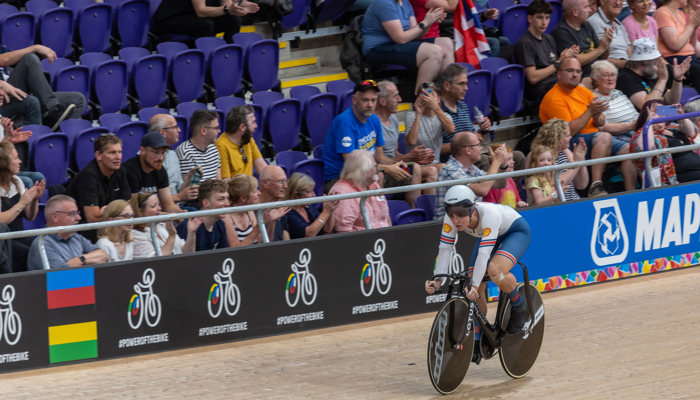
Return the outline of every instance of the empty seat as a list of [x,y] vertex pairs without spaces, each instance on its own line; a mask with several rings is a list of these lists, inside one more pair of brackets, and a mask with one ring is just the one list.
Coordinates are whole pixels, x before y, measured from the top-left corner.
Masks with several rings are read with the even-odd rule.
[[167,99],[166,95],[168,70],[166,57],[158,54],[152,54],[141,58],[134,62],[132,69],[132,80],[137,98],[141,107],[154,107],[164,103]]
[[275,156],[275,161],[278,166],[284,167],[286,171],[290,172],[294,170],[294,167],[298,162],[306,160],[307,158],[306,154],[300,151],[288,150],[278,152]]
[[204,67],[204,53],[200,50],[192,49],[180,52],[173,56],[171,64],[171,77],[174,89],[178,97],[178,102],[187,102],[195,100],[203,95],[203,89],[205,72]]
[[115,129],[109,129],[115,133],[122,141],[122,146],[123,160],[127,160],[136,155],[140,147],[142,138],[147,132],[147,123],[142,121],[129,121],[120,125]]
[[315,183],[314,191],[317,196],[323,196],[324,184],[323,178],[324,170],[324,166],[323,162],[319,159],[307,159],[296,163],[293,168],[290,172],[290,175],[295,172],[302,173],[309,176],[314,179]]
[[525,76],[524,69],[521,65],[512,64],[501,68],[495,73],[495,77],[493,85],[493,89],[499,109],[500,115],[504,117],[514,114],[523,109],[524,85]]
[[216,98],[214,103],[217,109],[221,110],[226,116],[231,108],[243,105],[246,105],[245,100],[239,97],[231,96],[225,96]]
[[66,134],[58,132],[43,135],[33,142],[30,152],[30,156],[33,161],[34,170],[42,173],[46,178],[46,182],[47,186],[62,184],[66,183],[69,155],[69,140]]
[[527,14],[527,10],[528,6],[523,4],[518,4],[507,7],[500,18],[500,27],[502,30],[502,35],[508,38],[511,43],[516,43],[519,38],[524,34],[528,27]]
[[121,125],[131,121],[131,117],[127,114],[117,113],[104,113],[98,117],[100,126],[106,127],[108,129],[113,132]]
[[27,12],[18,12],[6,16],[2,18],[2,25],[0,29],[0,36],[2,39],[2,44],[11,50],[19,50],[30,46],[34,44],[35,32],[35,24],[34,15]]
[[469,73],[468,74],[469,92],[470,92],[469,96],[465,96],[464,102],[469,106],[470,112],[474,107],[478,107],[481,112],[485,115],[489,115],[490,110],[492,87],[492,77],[490,71],[484,70],[477,70]]
[[279,84],[278,76],[279,64],[279,43],[275,40],[268,39],[253,43],[248,50],[246,66],[251,82],[253,91],[263,91],[271,89]]
[[431,220],[434,218],[436,195],[431,194],[418,195],[415,200],[415,204],[416,208],[420,208],[425,211],[426,216],[426,220]]
[[127,0],[120,3],[116,8],[116,20],[117,30],[122,46],[126,47],[133,46],[142,46],[146,45],[149,31],[150,17],[149,9],[150,5],[147,0]]
[[[74,16],[70,9],[63,8],[53,8],[46,11],[39,16],[37,20],[37,28],[40,43],[54,50],[58,57],[66,57],[72,54],[72,46],[74,27]],[[51,0],[45,0],[51,3],[55,5]]]
[[216,92],[217,96],[227,96],[241,92],[242,88],[241,83],[243,79],[243,51],[240,46],[233,44],[227,44],[213,50],[210,57],[210,70],[211,80]]
[[310,138],[312,146],[319,146],[323,144],[327,132],[333,120],[337,114],[337,101],[336,96],[332,93],[320,93],[309,98],[304,108],[302,115],[302,126],[304,131]]

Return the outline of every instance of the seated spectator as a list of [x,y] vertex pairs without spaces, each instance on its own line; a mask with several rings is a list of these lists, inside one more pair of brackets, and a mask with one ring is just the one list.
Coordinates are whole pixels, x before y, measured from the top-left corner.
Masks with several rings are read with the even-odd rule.
[[[187,233],[186,240],[179,237],[172,221],[160,222],[156,224],[156,239],[162,255],[174,255],[193,252],[195,249],[196,230],[201,225],[202,217],[196,218],[189,218],[186,223],[186,227]],[[133,255],[133,259],[148,258],[154,257],[156,254],[155,248],[152,240],[150,224],[137,224],[131,232],[134,244]],[[136,218],[156,216],[161,214],[161,208],[159,203],[157,194],[153,193],[135,193],[131,199],[130,204]]]
[[25,169],[26,165],[25,160],[29,159],[29,146],[27,142],[32,136],[32,132],[24,130],[22,126],[15,128],[15,124],[13,120],[7,117],[0,117],[0,140],[14,144],[15,149],[18,153],[18,156],[23,164],[17,176],[24,184],[25,188],[29,189],[33,186],[35,182],[39,182],[45,180],[44,176],[41,172],[35,171],[30,171]]
[[[658,176],[654,178],[653,173],[651,178],[661,180],[654,185],[682,183],[700,180],[700,154],[695,150],[662,155],[652,158],[652,168],[658,168]],[[653,124],[647,132],[647,150],[676,147],[692,144],[692,139],[696,134],[691,122],[687,118],[674,123],[661,123]],[[641,112],[636,125],[636,132],[630,144],[632,152],[644,152],[642,129],[646,121],[659,117],[657,110],[658,105],[662,104],[658,99],[647,102]],[[634,160],[640,172],[645,171],[644,158]],[[678,113],[682,113],[682,109],[678,105]]]
[[557,81],[556,74],[559,65],[564,57],[577,56],[580,50],[577,44],[563,50],[560,55],[553,37],[546,32],[553,9],[549,2],[542,0],[533,0],[528,6],[528,29],[518,40],[515,45],[514,55],[515,63],[522,65],[525,69],[525,98],[537,106],[544,96],[554,85]]
[[224,39],[231,44],[233,34],[239,32],[241,23],[239,17],[255,13],[259,10],[259,6],[254,2],[247,0],[238,1],[224,0],[220,2],[208,2],[204,0],[178,0],[161,2],[152,17],[152,32],[157,35],[182,34],[198,37],[214,36],[220,32],[224,32]]
[[655,19],[650,16],[651,7],[655,3],[651,0],[628,0],[629,8],[631,9],[632,13],[622,20],[622,24],[625,28],[628,34],[628,38],[632,42],[640,38],[648,37],[656,40],[658,36],[658,26]]
[[634,106],[627,96],[619,90],[615,88],[617,84],[618,69],[613,64],[606,60],[598,60],[592,66],[591,76],[594,90],[593,91],[597,98],[601,99],[608,102],[609,108],[604,112],[605,118],[605,125],[599,128],[602,130],[609,133],[619,139],[629,143],[634,131],[634,127],[639,114]]
[[[591,91],[579,84],[581,79],[581,66],[577,58],[572,57],[564,59],[557,74],[558,82],[545,96],[540,106],[539,119],[544,123],[553,118],[563,119],[568,122],[575,144],[580,137],[585,140],[588,151],[586,159],[594,159],[629,153],[629,147],[627,143],[612,136],[607,132],[601,131],[600,127],[604,126],[606,121],[604,113],[609,107],[608,102],[597,99]],[[589,192],[589,196],[595,196],[607,194],[603,186],[602,179],[605,163],[591,165],[592,182]],[[627,160],[620,163],[625,186],[625,190],[634,190],[636,186],[637,175],[634,166]]]
[[[700,111],[700,99],[694,100],[685,104],[684,108],[684,112],[687,113],[697,112]],[[691,117],[689,119],[693,125],[696,133],[692,140],[692,141],[697,143],[700,138],[697,134],[700,132],[700,117]]]
[[214,144],[220,131],[218,115],[214,111],[208,110],[195,110],[190,118],[189,125],[190,132],[189,139],[178,146],[176,150],[176,154],[180,161],[180,168],[183,173],[183,181],[187,179],[185,171],[189,171],[198,166],[201,174],[195,182],[200,182],[212,179],[221,179],[221,165],[219,153]]
[[423,82],[432,82],[443,68],[454,61],[454,47],[451,38],[441,37],[423,38],[428,29],[434,24],[438,25],[446,16],[444,8],[433,8],[427,12],[423,20],[419,24],[414,15],[410,1],[374,0],[365,12],[362,24],[362,32],[363,36],[362,53],[365,58],[371,65],[378,66],[389,63],[406,66],[410,70],[417,71],[416,85],[413,93],[419,94]]
[[[286,173],[281,167],[274,165],[267,165],[262,169],[260,177],[260,203],[274,202],[281,201],[284,197],[285,192],[288,186]],[[268,238],[272,241],[289,240],[288,229],[286,225],[286,219],[282,217],[290,210],[287,206],[282,208],[266,209],[264,221],[266,225]]]
[[123,168],[127,172],[127,177],[130,187],[132,193],[151,193],[156,192],[160,203],[166,212],[183,212],[175,203],[169,187],[168,176],[167,172],[162,168],[166,152],[170,151],[165,138],[158,132],[150,132],[142,137],[140,149],[139,153],[124,163]]
[[[229,247],[236,247],[249,245],[262,242],[255,212],[251,211],[237,212],[226,214],[223,218],[226,223],[230,223],[228,242]],[[260,192],[258,189],[258,182],[256,178],[250,175],[244,174],[237,174],[228,183],[228,192],[232,207],[242,206],[254,204],[258,204],[260,199]]]
[[[94,142],[95,159],[91,161],[74,177],[70,180],[65,193],[75,199],[84,218],[84,222],[98,222],[102,220],[103,207],[113,200],[120,199],[129,200],[132,196],[125,169],[121,168],[122,154],[122,143],[120,138],[113,134],[101,134]],[[93,229],[89,231],[83,231],[83,235],[91,240],[96,240],[96,233]]]
[[[62,232],[57,234],[45,235],[44,240],[45,255],[48,261],[48,268],[53,269],[57,268],[74,267],[104,263],[109,260],[108,256],[104,251],[77,232]],[[65,195],[55,195],[48,200],[45,206],[46,227],[69,226],[77,224],[81,218],[78,206],[73,198]],[[39,237],[32,242],[28,257],[27,270],[40,270],[44,269],[39,247]]]
[[[45,181],[36,182],[33,187],[26,189],[22,181],[17,175],[20,170],[21,161],[13,144],[6,141],[0,141],[0,223],[8,226],[10,231],[20,231],[24,230],[22,219],[34,220],[38,212],[39,200],[45,189]],[[29,237],[10,239],[12,251],[12,261],[11,272],[21,272],[27,270],[27,257],[33,238]]]
[[[99,238],[96,244],[109,256],[109,262],[114,262],[131,260],[135,257],[133,256],[134,244],[131,234],[134,225],[122,225],[100,229],[98,236]],[[128,201],[119,199],[111,202],[106,206],[103,215],[103,220],[108,221],[128,219],[134,218],[134,213]]]
[[[196,251],[202,251],[228,247],[226,223],[222,220],[223,214],[203,217],[196,219],[190,226],[190,219],[178,225],[177,228],[178,235],[185,240],[190,234],[189,230],[196,225],[195,234]],[[229,206],[228,184],[219,179],[211,179],[201,183],[199,191],[199,200],[201,203],[201,210],[207,210],[225,208]]]
[[576,44],[580,50],[576,57],[580,63],[584,79],[590,75],[590,65],[596,60],[600,58],[607,58],[611,42],[613,38],[613,29],[610,27],[606,28],[604,34],[599,38],[594,29],[587,20],[592,13],[590,6],[587,0],[564,0],[562,3],[562,19],[552,32],[552,35],[557,45],[558,52],[560,53]]
[[167,173],[171,193],[173,197],[173,201],[177,203],[191,201],[197,199],[198,185],[191,185],[192,176],[197,168],[192,168],[183,175],[180,168],[180,162],[176,153],[172,146],[178,142],[181,130],[173,116],[169,114],[156,114],[150,120],[148,126],[148,132],[160,132],[166,140],[168,150],[165,155],[165,159],[163,163],[163,167]]
[[[380,188],[377,182],[378,178],[375,162],[371,154],[365,150],[353,150],[348,156],[341,172],[340,178],[329,191],[329,195],[359,192]],[[360,231],[366,229],[360,206],[360,198],[340,200],[333,214],[335,221],[334,232],[340,232]],[[391,220],[388,205],[384,196],[370,196],[364,204],[371,228],[378,228],[391,226]]]
[[[641,110],[644,103],[653,99],[663,99],[666,104],[679,104],[683,86],[682,82],[683,76],[690,66],[690,57],[678,64],[675,60],[672,65],[667,68],[667,64],[657,49],[656,42],[651,38],[642,38],[634,41],[631,55],[626,67],[619,71],[616,87],[626,95],[634,105],[637,110]],[[672,79],[669,82],[669,74]]]
[[[452,154],[446,164],[439,172],[438,181],[442,182],[457,179],[463,179],[476,177],[486,175],[492,175],[500,172],[500,166],[506,162],[506,155],[507,151],[503,145],[499,146],[494,150],[488,148],[488,155],[491,160],[489,170],[486,172],[475,166],[475,163],[481,159],[481,150],[483,146],[478,135],[473,132],[458,132],[454,137],[451,144]],[[497,183],[493,180],[489,180],[470,184],[467,186],[480,198],[486,195],[494,185],[498,188],[503,188],[506,182],[503,180]],[[445,213],[444,206],[444,197],[448,187],[438,187],[436,198],[436,219],[442,219]]]
[[[556,165],[574,162],[575,161],[584,161],[587,150],[586,144],[583,138],[578,138],[578,141],[570,144],[571,137],[571,133],[568,122],[557,118],[553,118],[546,122],[539,130],[531,145],[532,147],[540,145],[552,149],[557,152],[555,162]],[[589,183],[588,169],[585,167],[577,167],[562,171],[559,178],[564,191],[564,200],[569,201],[581,199],[578,192],[586,189]],[[531,160],[532,156],[529,153],[526,162],[526,168],[530,168]]]
[[[286,216],[289,233],[291,239],[311,237],[333,232],[335,224],[334,212],[338,205],[338,201],[322,203],[322,210],[320,211],[313,205],[298,206],[292,207]],[[290,200],[310,198],[315,197],[314,187],[316,182],[310,177],[304,174],[298,173],[293,173],[290,177],[284,200]]]
[[253,166],[259,176],[261,169],[268,164],[263,157],[253,137],[253,134],[258,126],[256,122],[254,108],[249,105],[244,105],[231,108],[226,117],[226,130],[215,142],[221,161],[221,174],[222,178],[230,178],[236,175],[241,174],[253,175]]
[[[539,173],[531,175],[527,178],[525,185],[529,202],[535,205],[553,204],[559,201],[555,185],[553,172]],[[552,149],[541,145],[532,146],[531,155],[531,162],[534,168],[541,167],[545,167],[553,165]]]
[[[504,188],[491,188],[487,194],[488,195],[483,196],[483,202],[489,202],[503,204],[515,209],[516,208],[527,207],[528,203],[522,200],[519,193],[518,186],[513,178],[507,178]],[[514,171],[513,151],[511,147],[506,144],[504,146],[507,152],[506,156],[505,163],[500,166],[500,173]],[[502,144],[494,144],[490,146],[491,150],[495,152]]]
[[[690,16],[681,9],[687,5],[687,0],[660,0],[656,3],[658,7],[653,16],[657,23],[659,32],[658,41],[658,49],[663,57],[670,63],[680,63],[688,57],[695,61],[695,44],[697,37],[698,27],[700,27],[700,13],[692,12]],[[685,75],[688,84],[694,87],[700,93],[700,63],[695,62],[691,62],[690,68]]]
[[601,6],[588,18],[588,22],[594,30],[599,40],[600,40],[611,26],[613,31],[608,53],[606,59],[618,68],[623,68],[629,58],[631,43],[625,28],[617,19],[622,10],[623,2],[618,0],[601,0]]

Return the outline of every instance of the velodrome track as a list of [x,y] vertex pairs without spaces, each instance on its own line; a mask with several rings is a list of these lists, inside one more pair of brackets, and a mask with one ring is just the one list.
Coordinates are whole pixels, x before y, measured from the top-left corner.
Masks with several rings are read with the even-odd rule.
[[[0,375],[4,398],[23,399],[305,399],[428,399],[442,397],[431,386],[426,369],[426,342],[433,314],[412,316],[214,346]],[[700,341],[697,337],[700,326],[700,307],[697,299],[700,292],[700,268],[695,267],[581,287],[545,294],[546,328],[542,352],[529,376],[515,381],[504,374],[497,357],[471,367],[460,389],[448,398],[463,399],[696,399],[700,390]]]

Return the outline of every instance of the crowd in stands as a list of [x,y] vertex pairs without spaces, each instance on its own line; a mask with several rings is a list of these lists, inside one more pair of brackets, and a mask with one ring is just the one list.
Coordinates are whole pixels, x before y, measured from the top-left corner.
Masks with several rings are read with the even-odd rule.
[[[374,0],[363,15],[363,53],[368,62],[379,68],[389,61],[414,72],[412,109],[405,115],[405,132],[397,116],[402,99],[396,81],[367,79],[352,85],[349,105],[335,115],[314,157],[322,162],[322,175],[304,174],[263,156],[265,144],[255,137],[261,123],[252,104],[238,105],[223,113],[205,106],[185,118],[186,135],[182,135],[182,120],[168,113],[157,113],[149,119],[137,153],[124,157],[126,143],[114,133],[102,133],[94,138],[94,158],[67,180],[48,189],[44,175],[22,166],[31,162],[32,133],[22,127],[44,125],[56,131],[63,120],[86,117],[88,101],[82,93],[54,91],[45,77],[40,58],[53,62],[58,55],[45,45],[34,45],[18,50],[0,49],[0,109],[2,133],[0,144],[0,232],[17,231],[43,213],[46,228],[181,212],[182,221],[156,224],[153,243],[150,225],[123,225],[102,230],[46,235],[42,253],[35,238],[14,239],[0,244],[0,273],[42,269],[46,258],[51,268],[70,267],[240,246],[359,230],[395,226],[400,219],[390,210],[394,201],[403,200],[410,209],[423,207],[424,219],[442,218],[445,187],[367,198],[364,217],[359,198],[303,206],[269,208],[262,213],[263,228],[253,211],[188,217],[188,211],[218,209],[377,189],[492,175],[502,172],[608,157],[648,149],[676,147],[696,142],[700,118],[655,124],[643,138],[642,127],[650,118],[700,110],[700,98],[680,105],[684,87],[700,91],[700,2],[681,0],[597,0],[561,0],[562,19],[551,24],[552,2],[533,0],[527,5],[527,28],[513,45],[491,34],[488,42],[510,61],[523,67],[526,110],[542,122],[525,154],[503,143],[491,143],[492,120],[468,106],[471,66],[455,62],[453,32],[439,28],[457,8],[453,0]],[[641,160],[566,169],[558,177],[565,193],[560,199],[553,173],[532,174],[524,179],[486,180],[468,185],[478,197],[516,208],[551,204],[607,194],[606,170],[617,171],[625,191],[640,188],[644,178],[661,185],[700,180],[700,153],[688,151],[654,158],[652,176],[644,177]],[[211,36],[220,31],[229,43],[240,28],[240,17],[259,11],[254,1],[224,1],[215,6],[200,0],[163,1],[152,18],[152,31],[159,35]],[[481,20],[498,19],[500,10],[477,2]],[[432,199],[428,208],[421,205],[426,198]],[[267,125],[266,132],[280,128]]]

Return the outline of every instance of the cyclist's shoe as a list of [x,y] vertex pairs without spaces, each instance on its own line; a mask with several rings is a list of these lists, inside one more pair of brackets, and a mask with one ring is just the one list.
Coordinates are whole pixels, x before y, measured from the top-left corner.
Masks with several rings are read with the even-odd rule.
[[480,341],[476,340],[475,342],[474,340],[474,347],[471,361],[476,364],[479,365],[482,359],[482,356],[480,346]]
[[526,324],[526,320],[529,316],[527,306],[524,300],[519,306],[511,308],[510,321],[507,329],[507,333],[511,334],[515,334],[523,331]]

